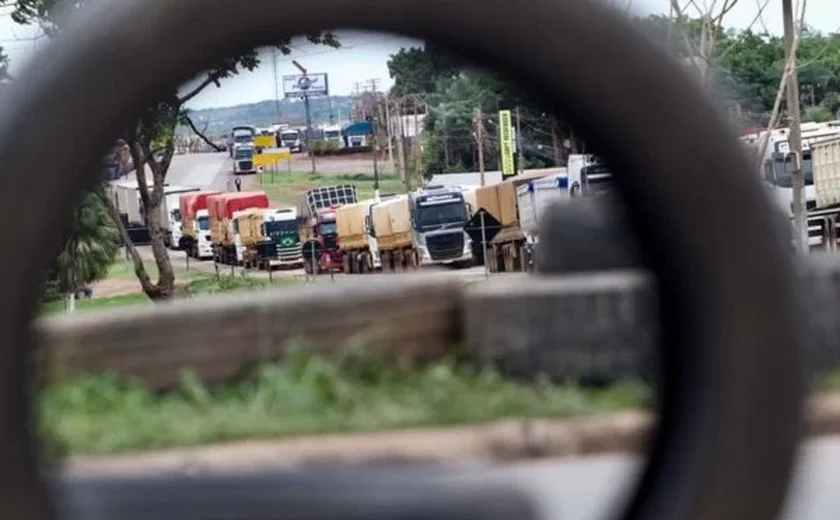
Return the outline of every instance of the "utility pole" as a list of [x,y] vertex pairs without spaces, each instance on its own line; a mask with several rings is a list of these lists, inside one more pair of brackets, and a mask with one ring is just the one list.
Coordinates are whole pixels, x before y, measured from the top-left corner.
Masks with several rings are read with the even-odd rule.
[[373,155],[374,183],[374,200],[379,203],[380,200],[380,189],[378,167],[378,155],[379,151],[378,142],[377,114],[375,109],[376,97],[376,79],[369,80],[371,86],[373,103],[370,117],[371,125],[371,132],[373,141],[372,145]]
[[515,112],[516,118],[516,135],[517,157],[517,169],[520,174],[524,172],[523,154],[522,145],[521,121],[520,114],[520,109],[518,105]]
[[277,70],[277,64],[276,47],[272,49],[273,72],[273,76],[275,91],[275,124],[280,124],[280,109],[279,90],[279,86]]
[[786,63],[792,63],[791,72],[786,80],[787,107],[789,120],[789,148],[793,194],[793,208],[796,249],[801,253],[807,253],[807,229],[804,198],[804,180],[802,172],[802,152],[799,89],[796,62],[796,57],[794,53],[795,29],[792,0],[782,0],[783,14],[785,54]]
[[477,153],[479,166],[480,180],[480,186],[485,186],[485,177],[484,164],[483,145],[484,141],[483,128],[483,115],[481,109],[477,107],[475,118],[475,125],[476,129],[475,133],[477,144]]
[[412,140],[414,159],[414,165],[419,185],[421,185],[423,179],[421,169],[421,154],[419,138],[419,127],[418,106],[419,96],[413,95],[412,97],[413,101],[414,129],[413,142]]
[[[311,114],[309,97],[307,93],[304,93],[303,97],[304,101],[306,120],[305,140],[307,151],[310,157],[311,163],[311,174],[315,176],[316,170],[316,161],[315,156],[310,146],[312,131]],[[301,71],[303,75],[307,75],[307,70],[300,64],[296,60],[292,60],[293,65]]]
[[384,101],[385,107],[386,133],[387,141],[389,163],[394,164],[393,145],[393,126],[391,116],[391,112],[390,107],[391,101],[387,95]]
[[403,97],[395,100],[397,104],[396,109],[398,120],[398,127],[399,133],[397,137],[397,151],[399,170],[404,182],[406,190],[406,194],[410,192],[410,181],[407,168],[406,154],[404,148],[405,133],[403,111]]
[[563,162],[563,152],[561,148],[561,144],[558,137],[557,128],[557,121],[555,117],[551,115],[551,133],[553,153],[555,164],[555,166],[560,166]]

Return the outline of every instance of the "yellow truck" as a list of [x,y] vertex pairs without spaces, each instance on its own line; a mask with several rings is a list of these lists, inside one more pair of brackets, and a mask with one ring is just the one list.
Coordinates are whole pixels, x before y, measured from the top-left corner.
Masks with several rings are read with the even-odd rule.
[[371,206],[376,202],[373,198],[356,203],[341,206],[336,209],[336,219],[338,242],[338,247],[342,254],[342,272],[346,274],[362,274],[373,271],[375,267],[370,246],[369,235],[367,231],[367,220]]
[[528,269],[530,261],[527,257],[526,236],[520,225],[517,194],[517,187],[531,180],[542,178],[550,174],[550,170],[531,173],[525,173],[491,186],[479,187],[475,192],[475,206],[483,209],[501,223],[501,231],[486,244],[484,253],[490,272],[504,272],[523,271]]
[[371,217],[372,227],[377,243],[383,272],[398,272],[408,269],[413,269],[420,266],[420,256],[412,238],[411,221],[408,196],[402,195],[373,206]]

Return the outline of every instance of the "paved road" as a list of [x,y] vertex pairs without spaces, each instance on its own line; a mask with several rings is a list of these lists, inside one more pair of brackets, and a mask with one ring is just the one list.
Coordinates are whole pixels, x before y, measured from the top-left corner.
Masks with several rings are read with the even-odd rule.
[[[444,268],[435,268],[423,269],[422,272],[435,272],[443,276],[449,276],[467,280],[480,280],[484,278],[484,268],[479,266],[465,269]],[[276,270],[271,274],[275,278],[306,279],[303,269],[290,269],[288,270]],[[374,279],[395,276],[395,274],[376,273],[365,275],[351,275],[335,274],[333,278],[337,281],[352,279]],[[215,267],[212,261],[200,261],[189,259],[189,269],[204,272],[215,272]],[[179,251],[170,251],[170,258],[175,269],[187,269],[186,255]],[[145,260],[154,261],[150,246],[141,246],[137,249]],[[252,271],[251,276],[268,279],[268,273],[263,271]],[[322,274],[316,279],[320,282],[327,282],[331,280],[330,274]],[[222,272],[230,271],[230,266],[219,266]],[[521,276],[516,273],[503,276]],[[501,276],[499,274],[495,274],[491,277]]]
[[192,186],[223,191],[227,191],[232,174],[232,163],[227,153],[187,154],[174,156],[167,177],[167,182],[173,185]]
[[[641,468],[641,462],[638,458],[622,456],[600,456],[596,457],[574,458],[524,464],[482,473],[455,477],[459,481],[471,483],[492,482],[520,486],[535,497],[548,518],[583,520],[602,520],[622,506]],[[829,437],[808,442],[803,450],[799,468],[789,496],[786,510],[780,520],[824,520],[838,518],[840,510],[840,437]]]

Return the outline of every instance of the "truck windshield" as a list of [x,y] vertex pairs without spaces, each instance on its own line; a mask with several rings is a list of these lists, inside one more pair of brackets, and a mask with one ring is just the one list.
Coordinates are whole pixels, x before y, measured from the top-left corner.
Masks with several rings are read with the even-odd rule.
[[[765,162],[765,177],[767,181],[776,186],[784,188],[792,188],[791,161],[789,155],[774,153],[772,158]],[[813,172],[810,152],[803,152],[802,167],[805,185],[813,185]]]
[[299,135],[296,131],[291,133],[285,133],[281,134],[281,140],[284,141],[294,141],[298,139]]
[[334,222],[327,222],[325,223],[321,223],[319,227],[319,234],[323,235],[337,234],[337,224]]
[[235,151],[235,159],[240,160],[244,160],[251,159],[253,155],[253,150],[249,149],[239,149]]
[[268,236],[275,239],[282,235],[287,235],[291,233],[295,233],[299,230],[296,221],[291,220],[289,221],[281,221],[265,222],[265,231]]
[[179,209],[173,209],[171,213],[172,218],[174,222],[181,222],[181,214]]
[[449,224],[465,224],[468,219],[465,205],[463,201],[450,202],[450,203],[430,205],[418,205],[416,217],[416,221],[419,228],[424,228]]
[[325,138],[329,139],[333,139],[340,138],[341,134],[340,135],[340,131],[325,131]]
[[209,221],[209,217],[207,216],[202,216],[197,219],[198,229],[202,231],[208,231],[210,228]]
[[250,135],[245,134],[247,135],[240,135],[234,136],[234,142],[237,143],[247,143],[252,141],[253,137]]

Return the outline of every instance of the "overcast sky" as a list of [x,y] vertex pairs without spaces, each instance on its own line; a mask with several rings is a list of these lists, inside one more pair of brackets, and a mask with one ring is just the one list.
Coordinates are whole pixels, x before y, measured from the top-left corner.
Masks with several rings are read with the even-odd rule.
[[[389,56],[403,47],[422,44],[406,38],[380,34],[347,31],[339,33],[343,48],[337,50],[303,43],[296,45],[292,55],[287,57],[277,55],[277,76],[298,73],[290,60],[297,59],[311,72],[328,72],[332,94],[339,95],[352,94],[355,83],[375,78],[380,80],[379,87],[387,89],[391,84],[386,63]],[[264,53],[264,66],[257,71],[226,80],[221,88],[210,87],[190,104],[192,108],[227,106],[275,98],[275,87],[271,53]],[[38,31],[31,28],[18,26],[11,21],[8,8],[0,8],[0,42],[11,59],[11,68],[13,75],[31,62],[37,51],[46,45],[46,41],[38,38]],[[770,0],[760,20],[755,19],[763,0],[739,0],[739,4],[727,15],[726,26],[744,28],[751,25],[760,31],[766,26],[772,33],[781,33],[781,0]],[[808,0],[806,21],[810,26],[825,32],[840,31],[840,0]],[[668,12],[669,0],[633,0],[633,10],[641,14]],[[716,0],[696,0],[700,4]],[[613,0],[620,5],[627,5],[621,0]]]

